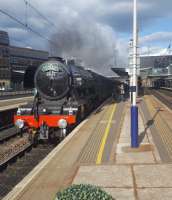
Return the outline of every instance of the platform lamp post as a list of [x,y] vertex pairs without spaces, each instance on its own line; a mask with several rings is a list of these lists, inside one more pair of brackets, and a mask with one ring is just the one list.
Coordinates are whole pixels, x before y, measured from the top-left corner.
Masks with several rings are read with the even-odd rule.
[[[129,43],[129,85],[131,89],[132,86],[132,77],[133,79],[132,75],[133,63],[133,39],[131,39]],[[130,101],[132,104],[132,93],[130,89],[129,95],[130,97]]]
[[131,147],[133,148],[137,148],[139,147],[138,134],[138,108],[136,103],[137,91],[137,40],[137,33],[138,35],[137,28],[137,0],[132,0],[134,1],[133,8],[133,75],[132,73],[133,79],[133,84],[131,89],[132,93],[132,97],[131,114]]

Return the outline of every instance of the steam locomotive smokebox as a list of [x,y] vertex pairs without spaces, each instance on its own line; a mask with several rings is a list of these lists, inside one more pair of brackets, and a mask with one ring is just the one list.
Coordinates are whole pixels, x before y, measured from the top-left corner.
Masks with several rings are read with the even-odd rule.
[[49,100],[57,100],[63,98],[69,92],[71,85],[71,78],[70,73],[66,65],[61,62],[52,59],[52,60],[49,61],[44,63],[37,69],[34,79],[35,85],[39,93],[45,98]]

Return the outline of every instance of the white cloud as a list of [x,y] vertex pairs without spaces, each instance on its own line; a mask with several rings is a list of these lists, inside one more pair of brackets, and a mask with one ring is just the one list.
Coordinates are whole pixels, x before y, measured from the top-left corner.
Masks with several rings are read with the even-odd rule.
[[[29,0],[30,3],[42,13],[57,26],[55,27],[49,24],[34,11],[30,8],[27,9],[28,23],[34,30],[47,37],[51,37],[52,33],[61,33],[65,31],[74,32],[74,27],[76,27],[76,31],[79,35],[82,42],[87,40],[87,46],[92,48],[96,46],[96,42],[92,41],[94,36],[99,44],[98,47],[103,47],[104,53],[104,57],[98,56],[99,64],[106,57],[105,61],[111,64],[114,59],[114,48],[116,47],[118,51],[118,55],[119,63],[122,63],[125,57],[125,62],[127,62],[127,50],[128,42],[126,38],[122,39],[119,33],[125,33],[128,37],[132,36],[132,0],[54,0]],[[171,8],[172,4],[172,0],[139,0],[139,22],[141,29],[147,29],[161,17],[172,16]],[[16,38],[17,42],[21,44],[30,43],[29,46],[36,48],[47,49],[47,42],[35,35],[25,31],[22,27],[8,18],[0,14],[1,19],[0,22],[0,27],[5,30],[9,31],[11,37]],[[25,15],[26,8],[23,0],[0,0],[1,8],[7,11],[25,23]],[[162,26],[160,32],[155,33],[146,36],[141,39],[141,46],[159,41],[168,42],[172,37],[171,32],[164,32]],[[93,56],[94,52],[86,50],[86,56]],[[80,45],[76,43],[75,53],[77,52],[76,48]],[[100,49],[97,55],[100,55]],[[74,41],[76,37],[72,37]],[[67,44],[72,46],[70,43]]]
[[163,48],[159,46],[150,46],[152,47],[146,46],[144,46],[140,48],[140,54],[141,56],[145,56],[149,55],[149,56],[153,55],[151,56],[160,55],[168,55],[169,53],[169,52],[168,48]]
[[172,32],[156,32],[154,33],[153,33],[149,35],[147,35],[141,38],[140,43],[143,44],[147,43],[148,45],[148,43],[157,42],[169,42],[169,44],[172,40]]

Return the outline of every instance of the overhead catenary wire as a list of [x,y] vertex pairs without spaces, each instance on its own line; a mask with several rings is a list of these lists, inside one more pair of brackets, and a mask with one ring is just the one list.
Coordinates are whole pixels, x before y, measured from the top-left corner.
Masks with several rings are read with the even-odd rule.
[[31,32],[45,40],[46,40],[51,44],[54,46],[56,46],[53,41],[50,40],[46,37],[33,29],[26,24],[21,21],[7,12],[1,9],[0,8],[0,13],[1,13],[7,16],[11,19],[25,28]]
[[24,0],[24,1],[26,5],[26,9],[28,5],[31,9],[32,9],[40,16],[48,23],[53,26],[55,27],[57,26],[44,15],[36,8],[27,0]]

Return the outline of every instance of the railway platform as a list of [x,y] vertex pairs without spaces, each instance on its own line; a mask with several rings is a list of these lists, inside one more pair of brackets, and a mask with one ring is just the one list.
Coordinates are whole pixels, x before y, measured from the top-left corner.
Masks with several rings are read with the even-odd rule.
[[102,105],[78,126],[39,164],[17,185],[13,189],[3,200],[51,200],[55,198],[55,194],[60,190],[72,184],[77,184],[84,183],[99,186],[113,196],[115,200],[123,200],[127,199],[136,200],[150,200],[154,199],[159,200],[172,200],[172,127],[171,123],[172,117],[172,111],[168,108],[152,95],[147,95],[138,99],[139,113],[139,148],[135,149],[130,148],[130,105],[129,101],[121,102],[116,102],[109,100]]
[[25,97],[22,97],[7,99],[0,100],[0,111],[8,110],[17,108],[22,105],[24,105],[29,101],[33,100],[33,96],[29,96]]

